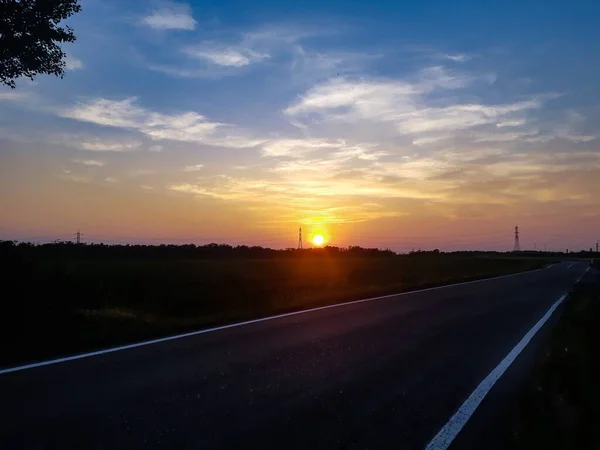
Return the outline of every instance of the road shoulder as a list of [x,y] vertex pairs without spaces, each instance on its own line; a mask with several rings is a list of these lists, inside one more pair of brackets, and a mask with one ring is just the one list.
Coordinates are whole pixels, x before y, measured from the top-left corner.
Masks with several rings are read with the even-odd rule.
[[600,416],[600,362],[597,356],[600,339],[600,270],[592,269],[570,294],[555,319],[538,338],[538,342],[529,349],[529,354],[523,355],[514,367],[510,376],[517,381],[510,390],[507,380],[495,390],[493,398],[486,399],[488,411],[493,406],[496,411],[495,419],[486,422],[485,411],[465,429],[466,433],[458,438],[452,448],[521,449],[541,448],[548,449],[579,449],[598,448],[599,443],[594,430]]

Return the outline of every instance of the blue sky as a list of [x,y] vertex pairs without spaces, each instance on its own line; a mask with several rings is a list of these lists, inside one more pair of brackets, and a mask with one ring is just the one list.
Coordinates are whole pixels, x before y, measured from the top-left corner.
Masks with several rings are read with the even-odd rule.
[[598,239],[600,159],[598,126],[600,109],[597,18],[600,12],[598,2],[520,1],[320,2],[194,2],[82,0],[83,11],[68,21],[79,40],[66,48],[69,66],[64,80],[45,76],[19,82],[16,91],[0,87],[0,206],[11,213],[0,222],[3,238],[47,240],[64,236],[81,226],[93,241],[203,241],[216,239],[279,246],[292,245],[297,227],[326,234],[330,243],[388,246],[399,249],[433,245],[442,248],[510,248],[512,226],[520,224],[526,246],[541,242],[557,247],[589,247]]

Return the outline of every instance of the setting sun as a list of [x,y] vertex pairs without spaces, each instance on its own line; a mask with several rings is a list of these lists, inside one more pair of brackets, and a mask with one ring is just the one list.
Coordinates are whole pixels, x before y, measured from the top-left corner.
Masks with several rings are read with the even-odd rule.
[[314,245],[319,246],[323,245],[325,241],[325,239],[323,235],[321,234],[318,234],[314,235],[312,240]]

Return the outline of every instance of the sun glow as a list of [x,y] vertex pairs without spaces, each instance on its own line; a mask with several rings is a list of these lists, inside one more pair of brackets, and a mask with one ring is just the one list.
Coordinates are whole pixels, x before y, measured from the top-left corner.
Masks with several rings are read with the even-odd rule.
[[325,240],[324,236],[321,234],[315,234],[312,239],[313,244],[316,246],[321,246],[324,244]]

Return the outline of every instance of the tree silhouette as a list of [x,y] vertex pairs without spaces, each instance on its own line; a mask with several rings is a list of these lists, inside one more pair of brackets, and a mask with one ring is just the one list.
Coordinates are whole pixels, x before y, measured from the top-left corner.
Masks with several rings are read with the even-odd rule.
[[66,64],[64,60],[65,54],[59,44],[66,42],[74,42],[76,38],[71,28],[67,26],[63,28],[58,26],[59,22],[82,10],[77,0],[0,0],[0,81],[11,88],[15,88],[15,79],[22,76],[33,80],[37,74],[53,74],[62,78]]

